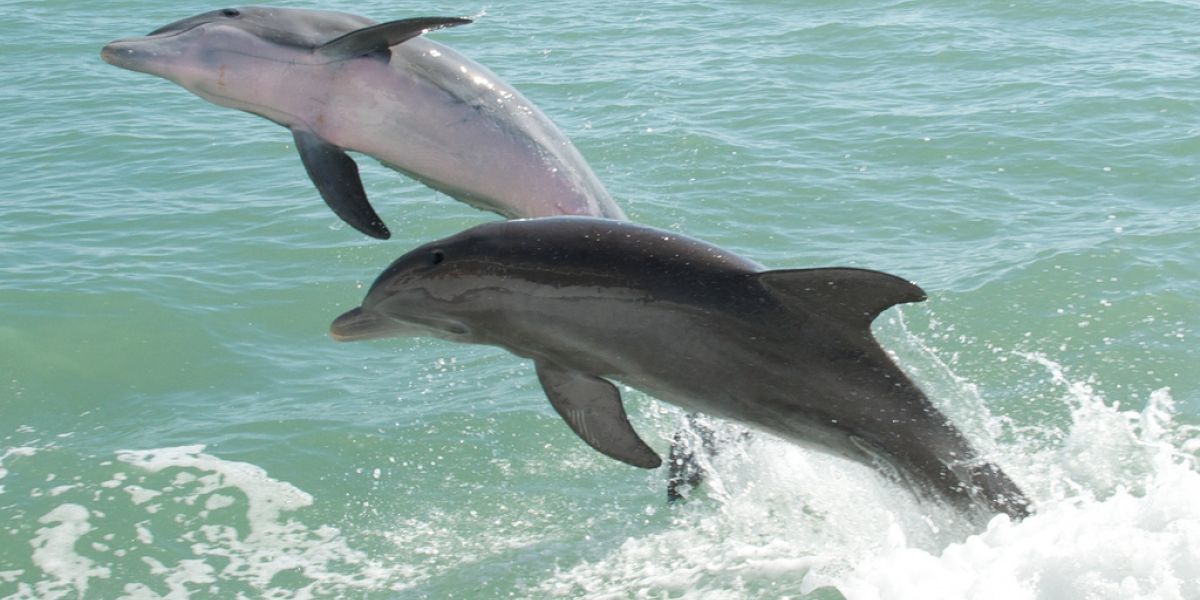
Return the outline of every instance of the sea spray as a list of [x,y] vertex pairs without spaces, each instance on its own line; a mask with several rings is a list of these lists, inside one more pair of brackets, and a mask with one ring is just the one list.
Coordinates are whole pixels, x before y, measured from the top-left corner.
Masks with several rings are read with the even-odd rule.
[[[676,510],[672,530],[630,539],[604,559],[561,570],[537,587],[538,593],[595,599],[622,597],[622,590],[638,589],[646,597],[722,598],[843,597],[852,600],[1107,598],[1185,599],[1200,597],[1200,475],[1196,460],[1200,428],[1176,422],[1169,389],[1154,390],[1143,410],[1123,410],[1086,381],[1069,379],[1060,365],[1041,354],[1013,354],[1046,370],[1072,423],[1067,430],[1018,437],[995,446],[1005,456],[1024,455],[1044,468],[1023,470],[1031,489],[1046,491],[1035,499],[1039,512],[1020,523],[997,515],[982,532],[939,528],[938,507],[923,504],[870,469],[802,449],[758,433],[747,437],[740,428],[712,422],[722,440],[721,451],[705,463],[710,479]],[[658,418],[660,428],[672,417]]]
[[850,600],[999,598],[1010,599],[1066,598],[1183,600],[1200,597],[1200,502],[1200,480],[1195,451],[1200,436],[1195,427],[1176,424],[1172,419],[1172,398],[1166,389],[1155,390],[1144,410],[1121,410],[1114,404],[1108,404],[1088,385],[1067,379],[1059,365],[1041,355],[1025,355],[1050,370],[1056,382],[1066,389],[1064,400],[1073,403],[1073,423],[1063,447],[1033,452],[1052,464],[1054,498],[1039,498],[1038,513],[1017,524],[998,516],[984,531],[934,553],[901,545],[863,560],[851,573],[830,575],[815,568],[805,586],[834,585]]

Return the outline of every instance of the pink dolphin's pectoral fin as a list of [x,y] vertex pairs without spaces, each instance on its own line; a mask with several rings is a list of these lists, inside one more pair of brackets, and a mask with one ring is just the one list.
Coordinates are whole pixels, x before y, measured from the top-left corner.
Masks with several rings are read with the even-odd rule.
[[391,233],[369,203],[359,176],[358,168],[353,159],[338,147],[328,143],[310,131],[299,129],[292,129],[297,149],[307,172],[328,206],[344,221],[362,233],[380,239],[388,239]]

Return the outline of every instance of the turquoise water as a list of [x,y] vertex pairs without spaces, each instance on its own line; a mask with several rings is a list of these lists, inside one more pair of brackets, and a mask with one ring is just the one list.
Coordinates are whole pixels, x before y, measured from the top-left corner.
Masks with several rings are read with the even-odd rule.
[[[2,2],[0,203],[0,595],[6,598],[362,597],[375,598],[1200,598],[1200,351],[1200,205],[1196,199],[1200,137],[1200,6],[1183,2],[586,3],[567,0],[548,10],[534,3],[361,2],[295,3],[388,19],[422,15],[476,15],[476,24],[432,34],[516,85],[566,131],[632,219],[698,236],[776,268],[842,265],[881,269],[919,282],[931,298],[881,316],[875,333],[932,398],[1036,499],[1041,513],[1017,525],[1000,517],[983,532],[946,530],[936,515],[867,470],[721,424],[733,449],[714,459],[711,483],[682,506],[664,504],[664,473],[633,470],[590,451],[552,413],[528,364],[496,349],[418,339],[337,345],[325,335],[330,320],[359,301],[378,271],[407,249],[492,218],[363,159],[363,181],[394,239],[374,242],[343,225],[318,199],[283,128],[208,103],[163,80],[114,68],[99,61],[100,46],[218,6],[193,3]],[[636,391],[623,392],[635,426],[663,453],[682,415]]]

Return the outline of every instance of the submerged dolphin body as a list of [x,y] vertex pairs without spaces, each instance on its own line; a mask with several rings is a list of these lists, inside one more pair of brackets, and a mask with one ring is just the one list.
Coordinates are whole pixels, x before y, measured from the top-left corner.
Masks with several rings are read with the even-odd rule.
[[119,67],[161,76],[216,104],[257,114],[290,129],[306,169],[327,204],[346,222],[368,235],[385,239],[391,234],[367,201],[355,163],[344,151],[358,151],[468,204],[512,218],[560,215],[584,215],[617,219],[625,218],[573,144],[536,106],[486,68],[442,45],[419,36],[426,31],[471,22],[461,18],[425,17],[378,24],[363,17],[328,11],[258,7],[211,11],[164,26],[146,36],[114,41],[101,50],[103,59]]
[[688,237],[631,223],[576,217],[560,217],[485,224],[415,249],[397,260],[377,278],[362,304],[332,322],[331,336],[344,341],[403,335],[427,335],[460,342],[495,345],[535,362],[538,377],[554,408],[584,441],[606,455],[641,468],[657,468],[662,460],[632,429],[613,381],[624,383],[689,410],[742,422],[787,439],[872,465],[975,518],[1000,511],[1018,519],[1029,514],[1029,500],[997,466],[986,461],[889,358],[870,333],[871,320],[892,305],[925,299],[923,291],[908,281],[881,272],[843,268],[768,271],[725,250]]

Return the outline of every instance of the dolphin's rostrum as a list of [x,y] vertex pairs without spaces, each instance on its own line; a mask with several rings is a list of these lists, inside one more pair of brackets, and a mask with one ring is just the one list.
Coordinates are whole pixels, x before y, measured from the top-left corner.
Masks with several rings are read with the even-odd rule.
[[574,214],[620,219],[625,217],[570,141],[536,106],[489,70],[441,44],[419,37],[427,31],[471,22],[466,17],[423,17],[378,24],[359,16],[335,12],[267,7],[214,10],[167,25],[143,37],[113,41],[102,50],[103,59],[117,66],[161,76],[214,103],[256,114],[290,129],[306,170],[328,205],[346,222],[371,237],[388,238],[390,233],[368,201],[355,163],[346,150],[361,152],[440,191],[476,207],[511,218]]
[[608,456],[638,467],[655,468],[662,461],[629,425],[615,380],[687,409],[742,422],[787,439],[891,471],[923,495],[936,497],[974,517],[1001,511],[1017,519],[1029,514],[1029,503],[1018,487],[995,465],[985,460],[890,359],[871,334],[870,324],[879,313],[897,304],[925,300],[924,291],[906,280],[880,272],[848,268],[769,270],[723,249],[677,234],[631,223],[580,217],[556,217],[484,224],[418,248],[399,258],[377,278],[361,305],[333,322],[330,335],[342,341],[401,335],[429,335],[460,342],[496,345],[535,362],[538,377],[554,408],[586,443]]

